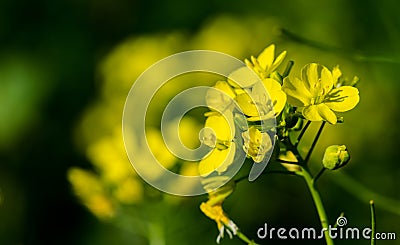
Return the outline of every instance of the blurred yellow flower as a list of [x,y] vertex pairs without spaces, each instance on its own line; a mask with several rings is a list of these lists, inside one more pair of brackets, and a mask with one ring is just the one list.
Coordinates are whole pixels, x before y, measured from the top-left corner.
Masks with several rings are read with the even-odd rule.
[[131,178],[133,177],[129,178],[128,178],[117,184],[113,193],[114,197],[120,202],[124,204],[131,204],[136,203],[142,200],[143,192],[143,188],[141,182],[136,178]]
[[97,168],[101,174],[103,179],[108,182],[113,183],[117,183],[134,173],[133,168],[126,155],[124,146],[123,142],[121,129],[117,127],[112,135],[108,136],[105,136],[94,142],[87,147],[87,156],[93,163]]
[[303,67],[301,79],[297,78],[291,79],[288,77],[284,78],[283,91],[288,95],[288,102],[294,106],[299,107],[302,111],[303,116],[310,121],[327,121],[334,125],[337,121],[337,115],[333,112],[344,112],[352,109],[359,103],[359,92],[357,88],[349,86],[340,86],[338,80],[341,75],[339,68],[334,68],[333,73],[323,66],[314,62]]
[[267,133],[263,133],[261,132],[253,126],[246,131],[242,133],[242,136],[244,140],[243,150],[257,163],[261,162],[264,158],[265,154],[272,149],[272,142],[268,134]]
[[100,218],[110,218],[114,216],[115,210],[114,206],[110,198],[107,197],[105,190],[99,178],[95,174],[85,170],[78,168],[71,168],[68,172],[68,179],[72,185],[73,189],[76,194],[82,201],[85,206],[95,215]]

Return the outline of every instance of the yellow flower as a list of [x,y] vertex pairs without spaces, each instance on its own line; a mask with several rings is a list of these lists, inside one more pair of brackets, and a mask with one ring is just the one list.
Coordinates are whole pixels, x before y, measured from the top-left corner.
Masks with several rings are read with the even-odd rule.
[[199,166],[199,171],[201,176],[207,176],[213,172],[213,171],[217,171],[219,174],[227,170],[227,169],[232,163],[234,158],[235,152],[236,147],[232,140],[234,136],[234,126],[232,114],[230,112],[223,115],[214,111],[206,120],[205,127],[205,132],[203,137],[202,142],[207,145],[214,148],[210,154],[200,161]]
[[[272,102],[275,116],[279,115],[280,113],[283,109],[286,103],[287,97],[285,93],[284,93],[282,89],[281,84],[274,79],[270,78],[267,78],[262,80],[263,84],[269,95]],[[254,90],[258,89],[254,87],[253,90]]]
[[[232,232],[235,236],[239,230],[237,226],[226,214],[223,210],[222,205],[223,201],[233,192],[235,185],[236,184],[232,181],[218,189],[209,193],[209,199],[207,202],[203,202],[200,206],[201,211],[208,217],[216,222],[218,229],[220,233],[217,238],[217,243],[219,243],[220,239],[224,237],[224,231],[226,230],[227,234],[232,238]],[[224,228],[227,227],[227,229]]]
[[[250,116],[249,121],[264,120],[267,116],[273,116],[269,114],[273,108],[275,116],[279,114],[283,109],[286,103],[286,95],[282,90],[280,83],[274,79],[270,78],[270,74],[277,69],[277,68],[282,62],[286,55],[286,51],[282,52],[275,60],[275,45],[269,45],[256,59],[253,55],[250,62],[247,58],[244,63],[257,74],[258,78],[252,75],[246,67],[240,68],[229,75],[228,81],[233,87],[238,87],[238,84],[233,81],[238,81],[243,88],[250,89],[251,93],[247,95],[244,91],[238,94],[236,98],[245,115]],[[262,84],[257,82],[261,80]],[[260,87],[264,84],[264,88]],[[273,106],[269,106],[271,102]],[[268,94],[265,93],[266,90]]]
[[242,136],[244,140],[244,143],[243,148],[246,153],[253,158],[254,162],[258,163],[262,161],[263,160],[266,153],[272,149],[272,142],[268,134],[267,133],[263,133],[261,132],[253,126],[246,131],[242,133]]
[[282,62],[286,55],[286,51],[284,51],[278,55],[278,56],[275,60],[275,47],[274,43],[263,50],[257,58],[253,56],[251,56],[250,61],[247,59],[245,59],[245,63],[257,73],[261,79],[264,79],[269,77],[271,73],[277,69],[277,68]]
[[282,111],[286,103],[286,94],[282,91],[281,86],[275,79],[267,78],[262,81],[264,83],[258,83],[251,88],[251,93],[242,93],[237,95],[237,101],[243,113],[247,116],[249,121],[258,121],[267,119],[277,115]]
[[230,85],[225,81],[219,81],[214,85],[213,89],[208,90],[206,97],[206,101],[207,105],[210,109],[215,110],[222,112],[224,111],[233,105],[233,99],[235,99],[236,95],[234,91]]
[[297,78],[291,79],[288,77],[284,78],[283,90],[287,95],[288,102],[294,106],[299,107],[302,111],[303,116],[310,121],[327,121],[334,125],[337,121],[337,115],[333,112],[344,112],[352,109],[359,103],[359,92],[357,88],[349,86],[340,86],[338,80],[341,75],[339,68],[335,67],[332,72],[325,67],[314,62],[303,67],[301,79]]

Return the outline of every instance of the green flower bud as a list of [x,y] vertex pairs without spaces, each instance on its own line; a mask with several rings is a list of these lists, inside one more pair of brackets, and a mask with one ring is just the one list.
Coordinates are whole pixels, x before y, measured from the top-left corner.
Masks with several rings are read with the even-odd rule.
[[332,170],[337,169],[344,166],[346,164],[347,164],[350,159],[350,156],[345,145],[340,145],[342,146],[336,145],[332,145],[326,148],[322,163],[325,168]]

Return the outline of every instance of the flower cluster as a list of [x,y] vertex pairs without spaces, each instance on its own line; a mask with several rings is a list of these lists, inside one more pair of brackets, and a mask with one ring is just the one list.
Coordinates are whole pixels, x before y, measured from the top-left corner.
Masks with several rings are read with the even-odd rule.
[[[255,164],[269,160],[273,150],[277,149],[278,154],[271,160],[278,161],[289,171],[301,176],[309,176],[303,166],[308,163],[309,155],[304,160],[297,150],[297,143],[292,143],[289,136],[290,132],[302,129],[306,130],[308,126],[302,126],[303,119],[310,122],[321,121],[336,125],[339,117],[337,113],[349,111],[357,105],[360,99],[358,89],[354,87],[357,76],[350,84],[342,79],[342,73],[337,65],[331,70],[317,63],[306,64],[301,70],[300,77],[289,75],[293,63],[289,63],[283,74],[279,73],[278,69],[286,56],[286,50],[275,57],[275,45],[270,45],[256,57],[252,56],[244,61],[246,66],[233,71],[228,77],[226,81],[219,81],[211,88],[206,97],[207,104],[211,111],[206,113],[205,130],[202,140],[204,144],[212,148],[211,152],[199,162],[199,172],[205,178],[213,173],[219,176],[223,175],[235,161],[235,155],[238,150],[243,150],[248,159],[252,159]],[[217,239],[217,243],[223,236],[224,228],[235,235],[239,230],[222,210],[222,202],[233,190],[223,191],[226,185],[219,189],[211,191],[209,195],[209,201],[201,204],[200,208],[206,216],[216,221],[220,234]],[[349,158],[347,151],[343,151],[336,146],[332,146],[324,156],[323,169],[336,169],[345,164]],[[273,121],[277,126],[277,131],[270,133],[271,128],[263,127],[263,122]],[[243,147],[238,147],[240,142]],[[216,196],[220,197],[216,202]],[[274,147],[276,140],[278,144]],[[225,193],[218,195],[214,193]]]
[[206,114],[207,118],[204,128],[209,129],[203,137],[203,143],[213,148],[210,154],[199,162],[199,171],[202,176],[207,176],[214,171],[220,174],[226,171],[233,161],[236,149],[236,144],[234,138],[236,132],[234,118],[244,115],[246,122],[244,126],[244,130],[241,134],[244,141],[243,148],[247,155],[252,158],[255,162],[261,162],[268,151],[272,150],[272,141],[269,135],[255,126],[246,127],[248,123],[256,125],[258,122],[272,118],[280,113],[283,109],[286,103],[286,94],[282,91],[281,84],[270,75],[279,67],[286,55],[284,51],[275,59],[275,45],[268,46],[256,59],[253,55],[250,61],[246,59],[246,64],[253,70],[256,75],[250,74],[247,67],[241,68],[231,73],[226,81],[218,81],[213,88],[208,91],[206,98],[207,104],[212,111]]

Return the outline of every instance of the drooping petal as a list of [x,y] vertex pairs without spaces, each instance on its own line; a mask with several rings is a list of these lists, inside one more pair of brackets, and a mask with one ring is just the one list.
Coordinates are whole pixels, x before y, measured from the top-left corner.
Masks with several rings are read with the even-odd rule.
[[329,97],[328,99],[333,100],[330,102],[325,102],[326,105],[331,109],[338,112],[344,112],[353,109],[358,103],[360,99],[359,94],[359,92],[357,88],[349,86],[343,86],[338,88],[332,89],[332,90],[330,94],[333,94],[338,97]]
[[318,104],[317,107],[319,115],[326,121],[332,124],[336,124],[337,120],[337,116],[336,115],[327,105],[323,104]]
[[317,104],[319,105],[314,105],[308,106],[303,109],[303,116],[307,119],[311,121],[321,121],[323,120],[328,122],[332,124],[336,124],[337,120],[337,118],[334,112],[329,109],[325,104]]
[[298,78],[290,79],[286,76],[283,83],[282,90],[286,93],[287,97],[287,101],[292,105],[297,107],[301,107],[310,105],[312,96],[311,95],[309,91],[306,87],[303,81],[299,80]]
[[275,45],[273,44],[263,50],[257,58],[259,65],[265,70],[270,68],[273,63],[274,59],[275,51]]

